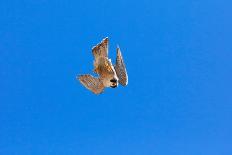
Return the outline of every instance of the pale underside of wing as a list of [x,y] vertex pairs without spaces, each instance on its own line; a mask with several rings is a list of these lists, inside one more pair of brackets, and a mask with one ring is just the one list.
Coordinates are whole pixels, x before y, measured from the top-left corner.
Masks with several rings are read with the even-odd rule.
[[87,74],[85,75],[80,75],[78,78],[83,85],[88,89],[94,93],[97,94],[101,94],[99,93],[103,92],[104,88],[104,86],[101,80],[98,78],[93,77],[92,75]]
[[128,83],[128,77],[125,65],[123,59],[119,46],[117,49],[117,54],[115,68],[116,73],[119,79],[119,83],[124,86],[126,86]]
[[95,60],[96,59],[100,57],[108,57],[108,45],[109,41],[108,38],[106,38],[102,40],[101,43],[98,44],[92,48],[92,52],[94,56]]

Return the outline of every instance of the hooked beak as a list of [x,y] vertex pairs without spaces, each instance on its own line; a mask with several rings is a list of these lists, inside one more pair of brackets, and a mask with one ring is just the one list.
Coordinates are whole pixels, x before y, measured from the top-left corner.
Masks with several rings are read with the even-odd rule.
[[113,88],[116,88],[118,86],[116,85],[112,86],[109,87]]

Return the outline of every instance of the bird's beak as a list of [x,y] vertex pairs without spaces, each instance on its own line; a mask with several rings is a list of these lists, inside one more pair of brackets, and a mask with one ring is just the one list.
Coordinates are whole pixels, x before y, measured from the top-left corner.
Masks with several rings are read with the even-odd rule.
[[116,88],[118,86],[116,85],[112,86],[109,87],[113,88]]

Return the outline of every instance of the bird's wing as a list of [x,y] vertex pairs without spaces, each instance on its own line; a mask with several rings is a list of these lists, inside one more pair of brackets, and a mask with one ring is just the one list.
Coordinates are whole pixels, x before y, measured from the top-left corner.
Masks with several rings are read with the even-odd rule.
[[92,52],[94,56],[95,60],[100,57],[108,57],[108,42],[109,42],[108,38],[106,38],[102,40],[101,43],[98,44],[92,48]]
[[99,93],[103,92],[104,88],[104,86],[101,80],[98,78],[93,77],[92,75],[87,74],[85,75],[80,75],[78,78],[81,83],[88,89],[94,93],[97,94],[101,94]]
[[117,47],[117,52],[116,63],[114,67],[117,75],[119,79],[119,83],[124,86],[126,86],[128,83],[128,77],[125,65],[123,59],[121,52],[119,47]]

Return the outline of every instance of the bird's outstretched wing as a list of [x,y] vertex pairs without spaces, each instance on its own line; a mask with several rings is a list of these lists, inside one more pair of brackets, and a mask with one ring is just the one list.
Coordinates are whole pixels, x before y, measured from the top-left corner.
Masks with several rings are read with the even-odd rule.
[[104,88],[104,86],[101,80],[98,78],[93,77],[92,75],[87,74],[85,75],[80,75],[78,78],[83,85],[88,89],[94,93],[97,94],[101,94],[99,93],[103,92]]
[[98,44],[92,48],[92,52],[94,56],[95,60],[99,57],[108,57],[108,45],[109,41],[107,37],[101,41],[102,42]]
[[125,65],[123,59],[121,52],[119,47],[117,47],[117,52],[116,63],[114,67],[117,75],[119,79],[119,83],[124,86],[126,86],[128,83],[128,77]]

